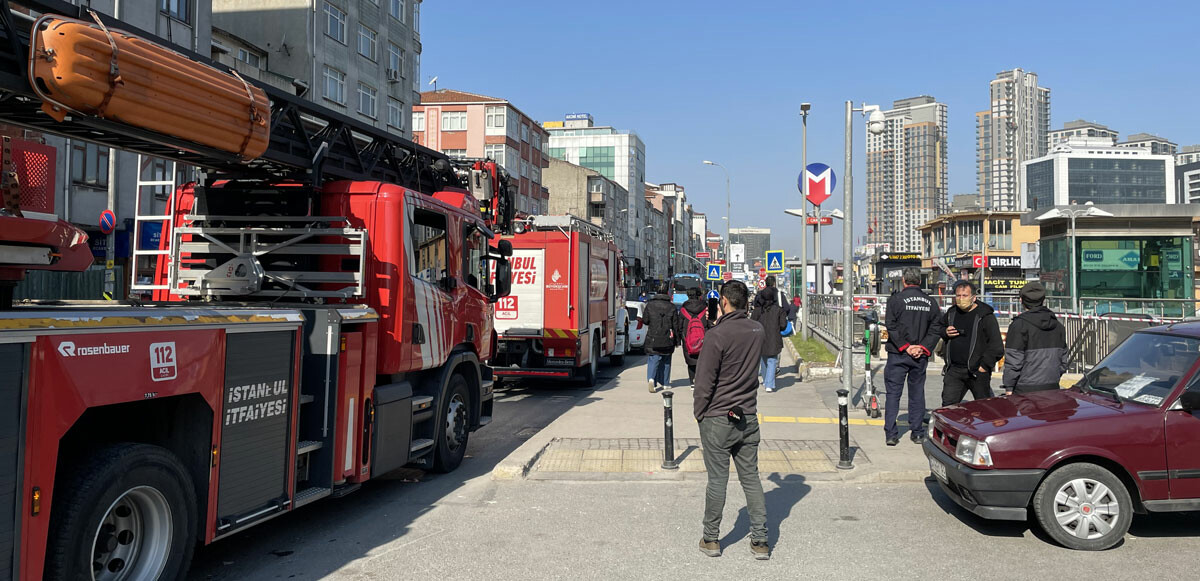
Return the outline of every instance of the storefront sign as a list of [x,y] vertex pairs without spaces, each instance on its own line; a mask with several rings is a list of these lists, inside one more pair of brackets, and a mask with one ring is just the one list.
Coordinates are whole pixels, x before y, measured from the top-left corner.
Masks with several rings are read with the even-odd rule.
[[906,261],[921,260],[922,258],[921,254],[917,253],[882,253],[879,258],[880,261]]
[[1137,250],[1127,249],[1084,249],[1081,254],[1081,269],[1087,271],[1119,271],[1136,270],[1140,263],[1140,254]]
[[1019,291],[1027,281],[1022,278],[985,278],[985,291]]
[[1021,258],[1018,256],[988,256],[988,268],[1021,268]]

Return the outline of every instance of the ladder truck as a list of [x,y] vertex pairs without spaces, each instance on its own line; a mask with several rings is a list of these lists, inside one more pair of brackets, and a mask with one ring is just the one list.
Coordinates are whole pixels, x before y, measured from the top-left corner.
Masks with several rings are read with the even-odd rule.
[[0,1],[0,122],[129,151],[169,163],[201,167],[203,180],[177,186],[144,174],[138,183],[135,230],[161,229],[158,248],[135,247],[131,291],[151,299],[146,303],[13,304],[11,287],[28,269],[83,270],[92,262],[85,233],[52,215],[23,211],[10,195],[0,210],[0,579],[182,579],[197,543],[211,543],[326,497],[345,497],[373,478],[404,466],[450,472],[462,462],[470,433],[491,421],[494,379],[486,363],[496,347],[491,305],[509,293],[511,243],[496,239],[512,219],[511,193],[502,170],[489,160],[457,165],[441,154],[235,72],[118,21],[58,0]]

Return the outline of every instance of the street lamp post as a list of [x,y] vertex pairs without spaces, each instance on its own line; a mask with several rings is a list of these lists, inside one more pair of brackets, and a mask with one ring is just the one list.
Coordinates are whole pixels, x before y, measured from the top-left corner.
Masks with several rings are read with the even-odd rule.
[[1036,220],[1041,221],[1050,219],[1067,217],[1069,221],[1069,229],[1068,236],[1070,248],[1070,266],[1068,270],[1070,278],[1070,288],[1073,310],[1076,314],[1080,314],[1080,302],[1078,294],[1077,281],[1078,276],[1076,258],[1076,217],[1113,217],[1112,213],[1094,207],[1089,200],[1083,208],[1055,208],[1037,217]]
[[800,207],[800,216],[802,220],[800,251],[802,263],[800,284],[800,294],[802,302],[800,310],[800,322],[802,339],[806,341],[809,339],[809,329],[807,323],[808,296],[807,291],[807,267],[808,263],[807,240],[808,233],[806,212],[807,206],[808,183],[807,174],[807,121],[808,113],[811,107],[811,103],[800,103],[802,122],[802,153],[801,188],[802,197]]
[[701,163],[719,167],[725,172],[726,180],[727,206],[727,210],[725,218],[726,222],[725,253],[725,258],[728,264],[732,265],[729,261],[731,209],[730,196],[730,175],[726,167],[720,164],[709,160],[705,160]]
[[845,219],[843,225],[843,311],[842,372],[843,389],[853,391],[852,381],[853,365],[852,353],[853,335],[853,282],[849,272],[850,264],[853,258],[853,238],[852,234],[853,212],[852,127],[852,113],[857,112],[865,115],[869,112],[868,129],[874,136],[883,133],[885,118],[878,106],[863,104],[862,108],[855,109],[851,100],[845,102],[845,172],[843,178],[844,211]]

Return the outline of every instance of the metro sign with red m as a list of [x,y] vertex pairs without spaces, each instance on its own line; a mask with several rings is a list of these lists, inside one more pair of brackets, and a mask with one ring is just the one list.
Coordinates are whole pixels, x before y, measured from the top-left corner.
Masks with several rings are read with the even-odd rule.
[[812,163],[807,166],[806,171],[801,173],[799,186],[802,192],[804,191],[804,180],[808,181],[807,200],[817,207],[830,198],[836,185],[836,176],[831,167],[821,163]]

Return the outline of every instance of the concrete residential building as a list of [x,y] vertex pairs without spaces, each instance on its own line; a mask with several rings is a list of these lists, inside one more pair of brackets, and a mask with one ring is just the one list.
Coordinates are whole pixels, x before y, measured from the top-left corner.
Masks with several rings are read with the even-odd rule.
[[1187,146],[1183,146],[1176,154],[1175,161],[1176,165],[1183,165],[1200,162],[1200,145],[1191,145]]
[[421,45],[419,32],[421,0],[381,0],[377,2],[355,2],[348,0],[297,0],[287,3],[270,0],[212,0],[213,25],[229,34],[263,50],[264,54],[250,54],[245,60],[266,58],[271,72],[293,79],[307,87],[306,98],[375,127],[409,137],[412,107],[419,99]]
[[1076,120],[1065,123],[1062,129],[1048,131],[1047,146],[1047,152],[1057,145],[1065,143],[1072,138],[1084,137],[1105,138],[1110,138],[1114,146],[1118,142],[1119,132],[1097,123],[1083,120]]
[[628,221],[625,217],[629,207],[628,192],[616,182],[601,175],[597,171],[560,160],[551,158],[548,166],[542,173],[543,184],[549,192],[548,215],[570,214],[587,219],[612,233],[624,256],[629,257],[629,242]]
[[[970,280],[979,285],[982,270],[984,289],[988,294],[1016,294],[1026,281],[1024,272],[1037,266],[1022,263],[1022,244],[1037,243],[1039,232],[1038,226],[1021,223],[1021,212],[1001,212],[985,211],[977,208],[973,210],[951,212],[937,217],[919,227],[922,240],[921,265],[929,277],[928,286],[944,293],[952,293],[954,281],[961,279]],[[899,273],[889,270],[883,277],[891,280],[891,288],[899,287]]]
[[669,238],[669,247],[675,251],[675,259],[672,265],[672,273],[697,272],[692,239],[692,206],[687,201],[685,188],[679,184],[671,183],[658,184],[644,183],[646,195],[661,195],[666,203],[672,206],[673,221]]
[[986,208],[1000,211],[1021,210],[1021,167],[1025,161],[1046,155],[1050,122],[1050,89],[1039,86],[1036,74],[1018,68],[999,73],[990,83],[990,109],[976,113],[977,163],[977,187]]
[[1112,146],[1107,138],[1076,138],[1063,145],[1059,145],[1048,155],[1025,162],[1022,167],[1023,179],[1021,196],[1026,208],[1034,211],[1072,204],[1175,204],[1177,200],[1175,192],[1174,156],[1165,154],[1152,154],[1147,149]]
[[568,114],[564,121],[547,122],[543,126],[549,133],[548,156],[598,171],[603,176],[613,180],[628,191],[631,205],[627,218],[632,239],[631,250],[633,257],[644,257],[649,255],[642,226],[646,225],[646,217],[642,216],[643,208],[646,154],[644,145],[635,132],[618,130],[608,126],[595,126],[593,116],[585,113]]
[[920,240],[916,228],[944,211],[947,206],[947,106],[928,95],[895,101],[891,110],[885,111],[885,130],[881,135],[866,134],[867,220],[871,230],[867,240],[872,243],[890,242],[896,252],[919,252]]
[[546,214],[548,209],[548,194],[542,183],[542,170],[548,166],[548,158],[545,152],[547,134],[541,126],[507,100],[461,91],[441,89],[421,94],[421,101],[413,110],[413,140],[419,144],[445,153],[452,158],[492,159],[503,165],[519,190],[514,206],[518,212],[534,215]]
[[[675,273],[674,263],[671,259],[670,252],[676,241],[677,230],[675,214],[675,198],[661,191],[655,190],[646,192],[644,197],[655,212],[650,224],[652,228],[645,233],[644,241],[651,246],[648,253],[652,256],[657,267],[656,278],[668,278]],[[661,221],[657,218],[661,213]]]
[[1157,154],[1176,155],[1177,145],[1164,138],[1145,133],[1132,134],[1123,142],[1117,144],[1117,147],[1141,149],[1153,154]]

